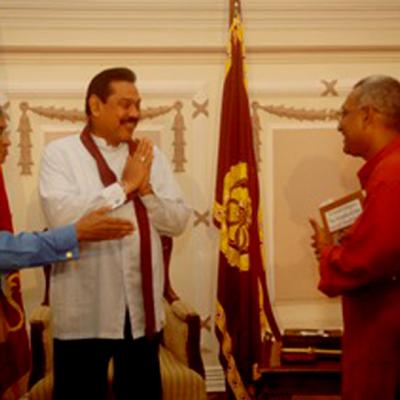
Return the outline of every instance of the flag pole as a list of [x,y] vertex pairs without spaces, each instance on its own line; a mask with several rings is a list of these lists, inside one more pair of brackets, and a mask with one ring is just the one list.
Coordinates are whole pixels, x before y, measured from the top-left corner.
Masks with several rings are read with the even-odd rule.
[[239,14],[241,14],[241,9],[240,0],[229,0],[230,5],[228,6],[230,7],[229,12],[229,26],[231,26],[234,17],[235,17]]
[[261,366],[266,363],[268,357],[264,353],[269,352],[274,338],[279,341],[280,332],[275,320],[269,298],[266,277],[266,270],[263,259],[263,235],[261,226],[260,193],[253,143],[252,124],[246,81],[244,59],[243,27],[240,15],[240,0],[229,0],[230,22],[228,52],[225,77],[222,94],[218,159],[213,220],[219,231],[219,250],[217,295],[215,321],[215,330],[220,346],[219,358],[225,372],[228,399],[253,400],[257,381],[261,376]]

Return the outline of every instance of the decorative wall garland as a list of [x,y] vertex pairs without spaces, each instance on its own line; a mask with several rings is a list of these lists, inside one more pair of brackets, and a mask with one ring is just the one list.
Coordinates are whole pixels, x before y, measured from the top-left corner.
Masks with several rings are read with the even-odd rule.
[[32,175],[31,168],[33,165],[32,155],[31,153],[32,145],[30,135],[32,132],[32,130],[29,118],[27,114],[29,107],[28,103],[24,102],[20,104],[21,115],[18,126],[17,130],[20,135],[20,141],[18,145],[20,149],[20,157],[17,165],[21,167],[21,175]]
[[181,111],[183,107],[183,102],[177,101],[174,106],[176,113],[173,125],[171,129],[174,131],[174,139],[173,143],[174,151],[174,156],[172,160],[175,167],[173,172],[185,172],[184,165],[187,161],[185,157],[184,150],[186,144],[184,136],[184,132],[186,129],[183,116]]
[[[52,106],[47,107],[39,106],[30,106],[28,102],[21,102],[20,105],[21,114],[17,130],[20,135],[20,141],[18,146],[20,147],[20,158],[18,164],[21,168],[21,175],[31,175],[33,163],[31,151],[32,147],[31,136],[32,130],[28,112],[31,112],[42,117],[63,121],[65,120],[74,123],[86,121],[86,115],[82,110],[60,108]],[[152,119],[166,114],[174,110],[176,111],[174,122],[172,128],[174,132],[174,139],[173,143],[174,149],[174,153],[173,162],[175,167],[174,172],[185,172],[184,164],[188,161],[185,158],[185,146],[184,131],[186,130],[183,115],[181,111],[183,107],[183,103],[177,100],[173,105],[169,106],[149,107],[143,110],[141,114],[141,119]]]
[[[28,102],[20,102],[21,114],[17,130],[20,136],[20,141],[18,145],[20,149],[20,158],[17,165],[21,167],[21,175],[31,175],[34,163],[31,155],[32,146],[31,137],[32,129],[28,112],[50,119],[61,121],[68,121],[74,123],[86,121],[86,116],[83,111],[76,109],[68,109],[51,106],[30,106]],[[337,109],[311,109],[291,107],[283,105],[262,105],[255,101],[251,103],[255,154],[258,167],[262,161],[261,156],[261,133],[260,110],[282,118],[294,119],[300,121],[330,121],[337,120],[339,113]],[[150,107],[143,110],[141,114],[141,120],[156,118],[169,113],[175,110],[175,117],[171,129],[174,133],[174,139],[172,145],[174,149],[172,162],[174,166],[174,172],[185,172],[185,148],[186,144],[184,133],[186,129],[184,118],[182,113],[183,103],[176,100],[172,105],[166,106]],[[201,212],[194,210],[194,227],[203,224],[210,227],[210,211]],[[205,117],[209,116],[208,110],[209,100],[200,103],[193,100],[192,104],[195,109],[192,115],[193,120],[202,113]],[[335,86],[338,81],[321,81],[327,88],[320,96],[337,96]]]
[[339,116],[339,111],[335,109],[312,109],[289,107],[282,105],[275,106],[273,105],[261,105],[257,102],[252,102],[253,111],[261,110],[274,115],[281,117],[302,121],[306,120],[311,121],[326,121],[337,120]]

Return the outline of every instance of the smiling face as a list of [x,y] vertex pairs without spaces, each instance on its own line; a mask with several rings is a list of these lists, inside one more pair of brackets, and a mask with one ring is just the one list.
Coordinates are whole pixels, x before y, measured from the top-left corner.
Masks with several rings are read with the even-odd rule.
[[7,123],[6,119],[4,115],[0,113],[0,164],[3,164],[8,154],[8,147],[9,147],[11,143],[8,137],[8,135],[6,131],[7,129]]
[[370,145],[370,141],[368,133],[366,129],[365,118],[366,109],[360,106],[359,101],[360,92],[359,89],[354,89],[349,95],[342,106],[338,129],[343,134],[343,149],[344,153],[355,156],[365,157],[368,153]]
[[141,101],[139,93],[134,83],[126,81],[112,81],[110,84],[110,93],[104,103],[97,95],[92,95],[89,100],[89,104],[91,112],[91,121],[94,134],[102,137],[111,145],[116,146],[123,142],[126,142],[132,139],[134,130],[139,120],[140,114],[140,103]]

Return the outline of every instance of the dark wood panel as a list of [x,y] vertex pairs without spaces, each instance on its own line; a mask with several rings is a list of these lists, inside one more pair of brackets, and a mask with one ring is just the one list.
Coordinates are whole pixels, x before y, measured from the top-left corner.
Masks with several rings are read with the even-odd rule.
[[262,400],[291,400],[293,395],[324,396],[340,395],[341,379],[340,362],[334,360],[330,361],[318,361],[303,363],[292,363],[282,364],[280,361],[280,345],[275,342],[270,355],[265,354],[266,365],[260,367],[262,376],[257,385],[257,399]]

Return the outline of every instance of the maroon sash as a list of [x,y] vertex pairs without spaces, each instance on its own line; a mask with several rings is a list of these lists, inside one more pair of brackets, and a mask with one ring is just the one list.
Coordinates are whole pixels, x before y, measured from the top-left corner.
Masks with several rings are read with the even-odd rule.
[[[151,245],[150,226],[146,208],[139,197],[132,192],[127,196],[127,201],[132,201],[135,211],[138,223],[138,227],[140,234],[140,263],[142,279],[142,291],[144,304],[145,318],[145,335],[150,338],[155,332],[155,316],[153,294]],[[85,147],[95,160],[97,165],[101,181],[105,187],[106,187],[118,181],[114,173],[107,164],[104,158],[93,139],[88,124],[82,132],[80,137],[82,142]],[[132,141],[129,144],[129,150],[131,155],[135,152],[137,144]]]

